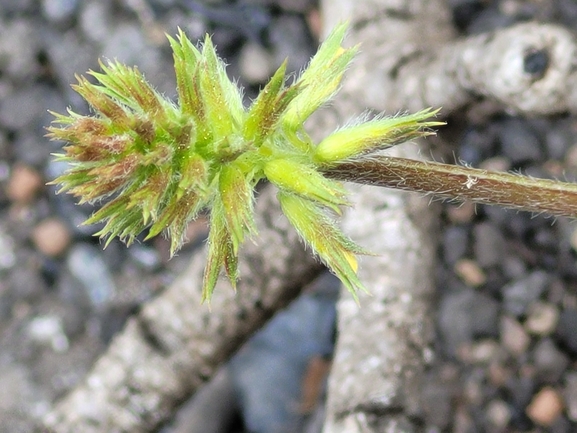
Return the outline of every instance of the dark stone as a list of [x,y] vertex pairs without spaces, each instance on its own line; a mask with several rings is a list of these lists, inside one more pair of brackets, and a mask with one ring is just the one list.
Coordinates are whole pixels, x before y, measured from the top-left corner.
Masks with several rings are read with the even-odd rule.
[[503,260],[506,251],[504,239],[501,233],[495,225],[489,222],[484,222],[474,226],[473,231],[473,248],[476,260],[480,266],[484,268],[500,264]]
[[551,339],[547,338],[538,342],[533,349],[533,354],[534,364],[537,372],[537,376],[543,383],[550,383],[558,381],[561,378],[569,364],[569,358],[557,348],[554,342]]
[[467,343],[478,337],[496,337],[499,331],[498,324],[499,305],[496,300],[483,294],[467,288],[461,292],[451,293],[444,297],[440,304],[438,319],[439,332],[443,340],[445,352],[452,356],[456,355],[458,349],[463,343]]
[[556,336],[558,337],[560,343],[573,354],[577,354],[577,310],[570,308],[572,309],[567,309],[561,312],[556,332]]
[[510,313],[518,317],[524,315],[527,309],[531,303],[539,298],[544,292],[551,279],[550,275],[542,271],[535,271],[527,276],[523,277],[508,284],[502,288],[504,307]]
[[463,226],[450,226],[443,232],[443,252],[445,261],[450,264],[454,264],[459,259],[466,255],[468,247],[468,240],[469,236],[467,228]]
[[510,160],[515,167],[532,161],[540,161],[542,158],[542,152],[540,143],[537,135],[529,128],[527,123],[520,119],[516,118],[510,118],[501,122],[498,136],[503,154]]

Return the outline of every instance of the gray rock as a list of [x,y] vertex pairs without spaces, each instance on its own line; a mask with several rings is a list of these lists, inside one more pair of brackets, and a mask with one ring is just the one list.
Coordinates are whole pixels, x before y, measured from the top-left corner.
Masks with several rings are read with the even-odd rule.
[[270,3],[276,4],[281,8],[287,11],[297,13],[304,14],[308,12],[317,7],[317,2],[314,0],[271,0]]
[[86,244],[79,243],[70,249],[66,262],[67,266],[70,272],[75,278],[81,282],[92,302],[95,307],[100,307],[106,304],[115,293],[115,286],[111,276],[101,256],[101,250]]
[[112,27],[104,42],[102,49],[102,54],[105,59],[116,60],[128,65],[142,64],[146,59],[148,53],[144,52],[149,48],[144,36],[136,23],[128,22],[121,22]]
[[7,95],[0,103],[0,125],[13,131],[20,130],[37,130],[39,125],[39,120],[45,116],[46,111],[46,107],[38,103],[46,93],[45,88],[40,85],[31,85]]
[[267,81],[273,71],[271,59],[269,53],[261,46],[255,43],[246,43],[243,47],[240,53],[239,63],[241,78],[249,84],[260,84]]
[[484,8],[480,13],[475,15],[475,17],[467,28],[467,32],[470,34],[478,34],[492,31],[499,28],[513,24],[513,18],[501,13],[497,6]]
[[[96,68],[98,59],[97,52],[90,44],[83,43],[79,38],[78,32],[74,31],[69,31],[63,34],[59,33],[47,32],[46,37],[47,42],[46,49],[49,61],[56,79],[65,93],[68,100],[74,103],[74,109],[84,109],[84,115],[87,112],[85,103],[80,104],[81,98],[70,88],[70,84],[76,83],[75,74],[81,75],[85,75],[88,70]],[[61,107],[48,107],[54,111],[59,111]]]
[[44,17],[49,21],[55,24],[61,24],[68,21],[69,22],[73,17],[79,5],[79,0],[42,0],[41,6]]
[[548,157],[551,159],[562,161],[565,157],[565,155],[570,146],[574,143],[574,135],[571,129],[571,124],[565,119],[555,122],[552,127],[547,129],[545,133],[545,144]]
[[162,262],[160,255],[158,251],[152,248],[142,245],[136,244],[129,247],[127,251],[129,255],[132,259],[134,263],[138,265],[139,267],[148,271],[152,271],[159,268]]
[[505,429],[511,418],[511,409],[509,405],[505,402],[501,400],[493,400],[487,404],[486,411],[487,419],[491,426],[495,428],[498,431],[502,431],[502,429]]
[[51,347],[54,352],[64,352],[68,350],[69,346],[69,341],[63,330],[62,322],[59,316],[53,315],[48,315],[44,316],[34,317],[27,327],[27,333],[29,338],[38,343]]
[[487,130],[482,130],[478,128],[471,128],[464,132],[464,133],[459,146],[459,160],[467,164],[475,167],[479,165],[492,145],[493,139],[492,135],[487,134]]
[[33,258],[23,253],[21,249],[16,257],[18,265],[11,270],[3,279],[11,289],[10,293],[14,301],[33,301],[47,292],[47,285],[38,272],[38,268],[37,264]]
[[506,347],[510,353],[517,357],[520,356],[526,352],[531,340],[529,336],[521,324],[515,319],[506,315],[502,315],[500,322],[500,336],[502,345]]
[[474,226],[473,231],[473,247],[475,258],[479,265],[484,268],[490,267],[502,263],[505,253],[505,243],[502,234],[495,225],[490,222],[483,222]]
[[513,255],[506,255],[503,259],[501,266],[503,272],[505,276],[509,279],[516,279],[520,278],[527,273],[527,267],[525,263],[519,256]]
[[557,348],[554,342],[549,338],[545,338],[536,344],[533,350],[533,357],[536,370],[537,376],[542,382],[547,382],[549,383],[558,381],[564,373],[569,363],[569,358]]
[[44,143],[45,138],[33,132],[27,131],[23,131],[23,133],[18,135],[18,136],[14,142],[14,152],[17,157],[18,161],[22,162],[33,167],[38,167],[43,165],[51,156],[51,151],[50,146],[48,146]]
[[440,303],[438,319],[439,323],[439,331],[444,343],[445,349],[449,355],[455,356],[460,346],[464,343],[470,343],[475,337],[497,336],[499,331],[499,323],[498,319],[499,305],[497,301],[481,293],[477,293],[472,289],[466,289],[461,292],[448,294]]
[[13,238],[4,228],[5,227],[0,227],[0,272],[5,271],[12,268],[16,263],[15,242]]
[[46,396],[32,378],[29,371],[24,364],[6,361],[3,361],[0,365],[0,419],[2,419],[2,426],[1,428],[3,432],[28,432],[37,431],[34,427],[34,416],[38,416],[43,414],[49,406]]
[[311,49],[311,43],[306,24],[303,19],[297,16],[285,16],[275,19],[270,29],[270,33],[269,37],[272,48],[272,54],[274,59],[273,64],[279,65],[288,58],[287,73],[298,72],[302,70],[308,63],[314,53]]
[[542,337],[547,336],[554,332],[559,319],[559,310],[555,304],[543,302],[535,302],[529,307],[525,324],[525,328],[532,333]]
[[177,5],[180,1],[178,0],[150,0],[150,3],[160,8],[164,8],[168,9],[173,6]]
[[452,264],[456,263],[460,258],[464,257],[467,251],[469,242],[469,236],[467,228],[459,225],[460,226],[451,226],[446,229],[443,234],[443,247],[444,259],[447,263]]
[[172,425],[162,430],[162,433],[221,433],[230,431],[230,427],[238,410],[237,401],[230,372],[227,367],[220,369],[211,380],[184,405],[179,410]]
[[[285,310],[280,312],[239,351],[230,362],[230,369],[235,387],[238,393],[245,423],[249,431],[259,433],[297,431],[303,420],[303,413],[298,409],[301,402],[301,387],[309,361],[314,357],[331,355],[333,348],[333,338],[335,315],[335,294],[337,290],[332,289],[325,293],[327,284],[323,283],[321,288],[317,287],[313,293],[306,292]],[[329,276],[326,283],[335,289],[334,277]]]
[[543,155],[538,137],[531,129],[529,129],[527,123],[520,119],[516,118],[511,118],[502,122],[498,135],[500,141],[503,154],[515,165],[526,163],[530,161],[536,161],[541,159]]
[[429,373],[423,383],[423,388],[421,392],[421,399],[426,420],[428,425],[432,425],[443,431],[448,427],[451,421],[451,414],[453,409],[451,401],[454,396],[455,388],[455,384],[449,379],[448,381],[443,379],[439,370],[435,369]]
[[502,288],[504,306],[507,311],[517,317],[526,314],[528,308],[531,303],[539,298],[545,290],[551,279],[550,275],[543,271],[537,270],[524,277],[513,281]]
[[565,375],[565,386],[563,394],[564,396],[566,407],[566,411],[569,419],[574,422],[577,422],[577,372],[571,371]]
[[168,55],[165,59],[161,54],[160,50],[148,41],[137,23],[121,22],[112,27],[111,31],[103,42],[102,51],[102,58],[110,60],[117,60],[131,67],[137,66],[144,75],[147,81],[162,94],[164,94],[170,97],[176,95],[176,86],[172,64],[172,59]]
[[562,344],[563,345],[574,354],[577,354],[577,310],[570,308],[561,312],[556,332],[556,334]]
[[101,42],[106,39],[110,32],[110,26],[112,19],[109,1],[95,0],[88,0],[83,3],[79,16],[79,28],[84,35],[90,40],[94,42]]
[[37,57],[40,45],[37,37],[38,33],[35,31],[37,24],[25,19],[18,18],[7,22],[0,22],[0,71],[15,82],[22,82],[31,79],[37,71]]

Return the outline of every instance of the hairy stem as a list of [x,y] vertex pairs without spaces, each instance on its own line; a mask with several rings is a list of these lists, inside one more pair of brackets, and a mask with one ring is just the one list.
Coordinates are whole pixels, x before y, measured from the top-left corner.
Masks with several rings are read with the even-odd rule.
[[326,175],[334,179],[419,192],[460,201],[468,200],[478,203],[500,206],[539,213],[545,213],[557,216],[577,217],[577,184],[544,179],[538,179],[511,173],[504,173],[446,164],[379,155],[338,164],[326,170]]

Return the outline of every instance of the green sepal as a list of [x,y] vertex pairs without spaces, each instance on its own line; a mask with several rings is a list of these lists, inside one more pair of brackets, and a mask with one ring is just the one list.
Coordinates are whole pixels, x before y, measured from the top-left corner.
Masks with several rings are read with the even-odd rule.
[[174,64],[176,76],[179,104],[183,113],[193,117],[195,120],[203,122],[205,119],[204,106],[200,93],[200,89],[198,81],[198,65],[202,55],[186,36],[180,28],[178,30],[178,41],[167,35],[170,45],[173,51]]
[[242,115],[238,112],[243,110],[239,89],[230,81],[226,75],[224,64],[217,56],[210,37],[207,35],[204,42],[202,53],[202,61],[199,66],[199,77],[200,89],[206,111],[206,120],[210,126],[214,136],[217,140],[228,136],[233,133],[235,126],[235,122],[241,121]]
[[367,252],[343,235],[332,220],[328,217],[320,206],[311,201],[292,194],[279,191],[278,198],[283,212],[303,239],[321,259],[336,275],[357,300],[357,290],[367,291],[359,279],[356,273],[358,265],[355,254],[366,254]]
[[326,178],[313,168],[289,159],[274,159],[267,162],[264,166],[264,173],[268,180],[283,190],[323,204],[339,214],[341,213],[339,206],[348,205],[348,202],[345,200],[346,192],[340,183]]
[[147,240],[159,234],[165,229],[170,239],[170,255],[173,256],[182,245],[188,223],[195,218],[204,203],[201,196],[194,190],[187,190],[179,199],[173,192],[167,204],[165,204],[158,218],[149,229],[149,234],[144,238]]
[[159,121],[165,121],[165,109],[169,106],[164,100],[148,83],[141,72],[135,67],[131,68],[118,62],[111,62],[107,65],[100,61],[99,63],[102,73],[92,71],[88,72],[102,84],[101,91],[121,103],[133,110],[137,113],[146,114]]
[[195,153],[190,153],[182,157],[180,168],[180,173],[181,175],[176,192],[176,195],[179,200],[186,191],[193,189],[199,193],[203,193],[207,187],[208,171],[208,166],[204,159],[199,155]]
[[234,163],[223,165],[220,172],[219,181],[220,199],[222,203],[222,209],[224,213],[224,217],[232,242],[234,255],[237,255],[240,246],[244,240],[246,234],[252,234],[256,233],[255,223],[253,217],[253,189],[246,176]]
[[77,85],[72,85],[72,88],[86,100],[90,105],[92,107],[102,115],[111,120],[117,130],[124,131],[129,130],[131,121],[129,116],[125,109],[105,92],[103,87],[98,86],[91,83],[84,77],[76,76],[78,83]]
[[130,194],[130,199],[127,208],[139,207],[141,209],[143,223],[146,227],[152,221],[156,221],[158,217],[158,212],[161,206],[162,200],[166,193],[170,179],[170,172],[157,169],[147,175],[146,180],[140,187]]
[[217,201],[214,206],[211,214],[210,225],[210,229],[208,241],[208,258],[204,273],[203,281],[202,302],[210,300],[215,287],[222,267],[224,266],[225,270],[234,290],[236,290],[236,282],[238,278],[238,257],[234,251],[233,240],[227,228],[222,205]]
[[257,147],[274,131],[279,119],[287,108],[292,100],[300,93],[303,87],[297,84],[284,88],[287,61],[285,60],[256,98],[251,105],[244,127],[243,135],[246,140],[253,141]]
[[[57,194],[68,191],[87,182],[91,181],[94,177],[88,174],[90,170],[89,168],[83,168],[78,166],[68,170],[63,174],[52,181],[47,183],[49,185],[60,185],[60,187],[57,191]],[[70,157],[60,154],[57,155],[57,160],[69,161]]]
[[325,138],[315,149],[314,158],[317,163],[328,164],[344,160],[356,156],[372,152],[396,145],[416,138],[434,134],[429,128],[445,124],[442,122],[426,120],[436,115],[439,110],[426,109],[414,114],[383,118],[378,118],[340,129]]
[[298,130],[309,116],[330,99],[338,89],[343,75],[357,51],[358,47],[343,49],[342,44],[347,28],[347,24],[341,24],[336,27],[322,44],[306,69],[295,83],[304,87],[302,91],[289,105],[283,117],[283,123],[287,129]]

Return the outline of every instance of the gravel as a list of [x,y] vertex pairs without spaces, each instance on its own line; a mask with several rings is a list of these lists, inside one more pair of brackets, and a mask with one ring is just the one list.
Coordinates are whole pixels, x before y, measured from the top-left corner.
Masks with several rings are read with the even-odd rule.
[[[171,98],[175,93],[171,56],[162,34],[182,27],[192,39],[200,39],[208,30],[230,66],[229,71],[245,87],[247,98],[253,97],[275,67],[287,57],[290,72],[302,70],[314,52],[316,5],[312,0],[257,0],[242,2],[163,0],[136,2],[105,0],[3,0],[0,12],[0,420],[0,433],[31,432],[58,397],[76,385],[124,322],[139,305],[172,280],[206,233],[205,225],[191,226],[193,239],[176,260],[167,261],[166,243],[161,240],[137,244],[128,249],[115,240],[104,252],[92,235],[99,227],[79,225],[94,209],[88,205],[78,206],[68,195],[55,195],[55,187],[44,185],[66,168],[50,157],[62,144],[47,141],[43,134],[51,119],[47,109],[63,112],[68,106],[85,113],[87,106],[69,87],[76,75],[98,67],[98,59],[104,57],[138,65],[159,90]],[[429,432],[577,432],[577,374],[574,360],[577,353],[577,230],[569,221],[467,204],[444,204],[439,251],[436,355],[425,380],[423,422]],[[162,431],[166,433],[207,432],[275,431],[269,422],[285,420],[294,432],[319,433],[324,408],[308,405],[308,416],[288,416],[276,399],[285,396],[294,404],[304,379],[313,381],[320,402],[324,394],[324,380],[333,348],[334,282],[330,278],[304,297],[244,349],[200,398],[191,400]],[[451,131],[456,158],[472,166],[524,172],[540,176],[577,180],[577,121],[568,115],[532,120],[473,107],[459,114],[462,118]],[[549,2],[451,0],[456,26],[464,34],[475,34],[530,19],[561,23],[573,29],[577,24],[577,3],[571,0],[556,0]],[[249,12],[258,18],[245,27],[224,17]],[[209,418],[199,408],[215,399],[228,405],[212,405]],[[247,380],[267,368],[273,380]],[[210,9],[197,14],[192,11],[202,2]],[[223,417],[215,428],[213,417]],[[265,403],[272,406],[263,417]]]

